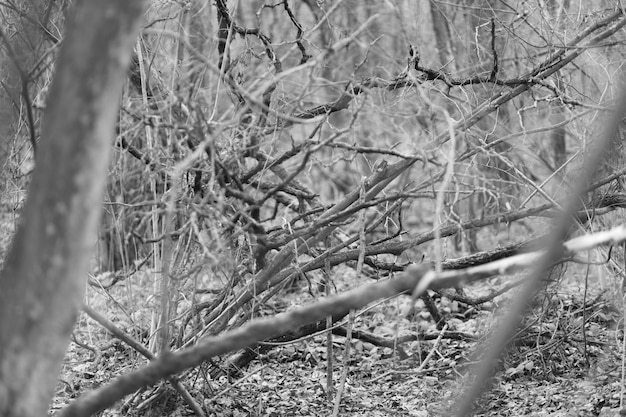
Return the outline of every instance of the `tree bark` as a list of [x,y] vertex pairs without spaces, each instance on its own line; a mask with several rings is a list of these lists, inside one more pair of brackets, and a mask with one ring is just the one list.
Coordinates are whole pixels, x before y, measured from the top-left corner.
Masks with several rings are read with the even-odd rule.
[[93,249],[121,89],[140,18],[144,10],[144,0],[82,0],[75,3],[72,18],[61,51],[42,126],[42,133],[36,161],[36,168],[18,230],[0,276],[0,416],[41,416],[46,414],[75,320],[83,299],[85,277],[90,253]]

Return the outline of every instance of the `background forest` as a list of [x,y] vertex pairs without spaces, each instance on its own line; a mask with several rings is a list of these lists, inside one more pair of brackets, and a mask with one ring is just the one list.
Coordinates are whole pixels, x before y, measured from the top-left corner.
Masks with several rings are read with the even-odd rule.
[[[475,365],[489,355],[490,338],[517,299],[525,301],[526,270],[543,262],[534,257],[544,242],[580,238],[554,257],[524,318],[509,329],[508,349],[497,362],[489,392],[478,398],[464,396],[480,415],[617,415],[622,403],[623,316],[624,229],[619,227],[626,202],[624,134],[619,103],[626,46],[626,16],[621,2],[569,0],[498,1],[266,0],[156,0],[147,2],[120,97],[97,241],[93,242],[83,310],[74,329],[50,412],[65,416],[104,411],[105,415],[412,415],[449,415],[472,380]],[[50,110],[49,94],[66,28],[78,0],[7,0],[0,3],[1,82],[0,113],[3,258],[19,220],[33,173],[39,167],[42,121]],[[585,157],[603,154],[591,177],[586,175]],[[561,236],[557,218],[572,221]],[[153,374],[140,374],[151,359]]]

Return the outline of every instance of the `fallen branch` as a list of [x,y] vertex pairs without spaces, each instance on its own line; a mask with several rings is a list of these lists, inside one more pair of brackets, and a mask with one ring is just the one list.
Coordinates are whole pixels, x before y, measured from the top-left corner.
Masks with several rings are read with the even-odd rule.
[[[150,385],[195,366],[216,356],[247,347],[330,316],[346,315],[350,310],[359,309],[376,300],[401,294],[410,293],[419,285],[419,291],[449,288],[494,276],[521,270],[535,264],[544,252],[534,252],[514,256],[483,265],[460,270],[445,271],[437,273],[422,265],[411,266],[394,278],[358,288],[269,318],[256,319],[241,327],[217,336],[205,337],[196,346],[177,352],[167,352],[137,371],[118,377],[109,384],[82,396],[59,413],[58,417],[74,417],[94,414],[112,405],[123,397],[145,386]],[[613,245],[626,240],[626,226],[620,226],[611,230],[588,235],[573,239],[563,244],[564,256],[579,251],[588,250],[601,245]]]
[[[153,360],[156,359],[155,355],[142,344],[121,330],[112,322],[87,305],[83,305],[83,311],[91,318],[122,341],[149,360]],[[194,412],[195,415],[199,417],[205,416],[205,413],[199,405],[175,376],[171,376],[167,378],[172,386],[181,396],[187,404]]]

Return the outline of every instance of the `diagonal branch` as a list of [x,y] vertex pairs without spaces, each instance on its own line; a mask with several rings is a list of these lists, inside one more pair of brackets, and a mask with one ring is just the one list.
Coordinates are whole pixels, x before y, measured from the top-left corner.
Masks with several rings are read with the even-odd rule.
[[[123,397],[144,386],[152,384],[197,365],[216,356],[244,348],[263,340],[278,336],[305,325],[319,321],[329,316],[344,316],[351,310],[361,308],[372,302],[384,298],[412,292],[428,273],[428,280],[422,290],[430,289],[434,290],[453,287],[463,283],[469,283],[489,277],[521,270],[533,265],[544,252],[535,252],[515,256],[476,267],[459,270],[435,273],[422,265],[411,266],[394,278],[365,286],[268,318],[256,319],[241,327],[223,334],[204,338],[196,346],[178,352],[165,354],[137,371],[121,376],[110,383],[81,397],[60,412],[57,417],[75,417],[94,414],[110,406]],[[615,244],[626,240],[626,226],[620,226],[611,230],[570,240],[561,246],[565,255],[577,251],[589,250],[600,245]]]

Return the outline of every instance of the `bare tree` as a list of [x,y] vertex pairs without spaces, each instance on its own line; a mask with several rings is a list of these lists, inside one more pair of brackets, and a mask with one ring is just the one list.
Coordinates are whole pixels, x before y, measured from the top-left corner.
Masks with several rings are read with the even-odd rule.
[[0,277],[0,414],[7,416],[40,416],[46,414],[74,323],[81,306],[84,293],[85,273],[96,233],[119,97],[130,53],[144,8],[141,1],[101,1],[83,0],[74,5],[72,23],[69,27],[61,50],[42,128],[41,148],[38,153],[36,169],[20,224]]
[[[0,120],[0,165],[2,169],[3,180],[1,185],[9,192],[14,192],[14,187],[7,187],[7,181],[14,176],[20,161],[29,151],[20,150],[19,138],[23,136],[27,137],[30,151],[34,151],[38,139],[39,121],[39,113],[35,107],[36,96],[47,88],[47,78],[50,74],[48,66],[52,57],[44,51],[56,44],[60,39],[60,35],[54,26],[53,17],[62,14],[60,1],[48,1],[31,2],[13,1],[4,3],[0,8],[0,18],[3,24],[0,34],[0,62],[2,78],[0,82]],[[13,152],[18,152],[22,158],[10,157]]]
[[[133,315],[131,332],[144,336],[146,348],[119,329],[112,331],[153,363],[75,402],[64,411],[67,416],[99,411],[141,386],[173,375],[209,359],[213,360],[195,375],[209,388],[220,374],[234,375],[259,353],[272,348],[261,340],[289,340],[336,325],[350,310],[380,297],[405,293],[420,284],[420,295],[438,328],[445,329],[446,315],[440,312],[431,292],[463,283],[461,277],[487,275],[448,271],[497,261],[515,263],[512,256],[533,248],[550,229],[546,219],[560,215],[564,197],[577,187],[575,178],[596,135],[588,128],[609,109],[615,81],[610,75],[623,59],[623,11],[586,3],[573,12],[568,1],[538,2],[522,7],[503,2],[441,2],[432,0],[387,2],[344,0],[329,2],[195,0],[188,5],[164,0],[146,14],[147,24],[135,47],[117,121],[117,133],[105,199],[106,215],[101,225],[102,270],[113,270],[114,274],[95,274],[91,282],[100,291],[116,292],[120,281],[141,287],[126,301],[142,313]],[[626,206],[626,195],[614,185],[624,172],[619,136],[615,136],[611,152],[595,182],[584,190],[584,206],[575,213],[578,231],[599,225],[592,219]],[[273,320],[254,321],[270,308],[285,309],[279,299],[296,288],[311,305]],[[316,303],[340,284],[357,287],[369,277],[389,277],[421,262],[429,268],[410,269],[399,278]],[[440,292],[441,296],[476,306],[496,296],[473,299],[458,289],[456,293]],[[57,207],[32,194],[24,219],[40,206]],[[17,239],[7,269],[35,234]],[[45,231],[46,218],[24,224]],[[492,294],[504,293],[513,286],[503,282]],[[430,282],[449,273],[456,278]],[[97,318],[110,332],[113,324]],[[47,187],[59,196],[63,188]],[[49,216],[65,217],[52,209]],[[62,323],[69,327],[69,311]],[[239,349],[233,356],[217,357]]]

